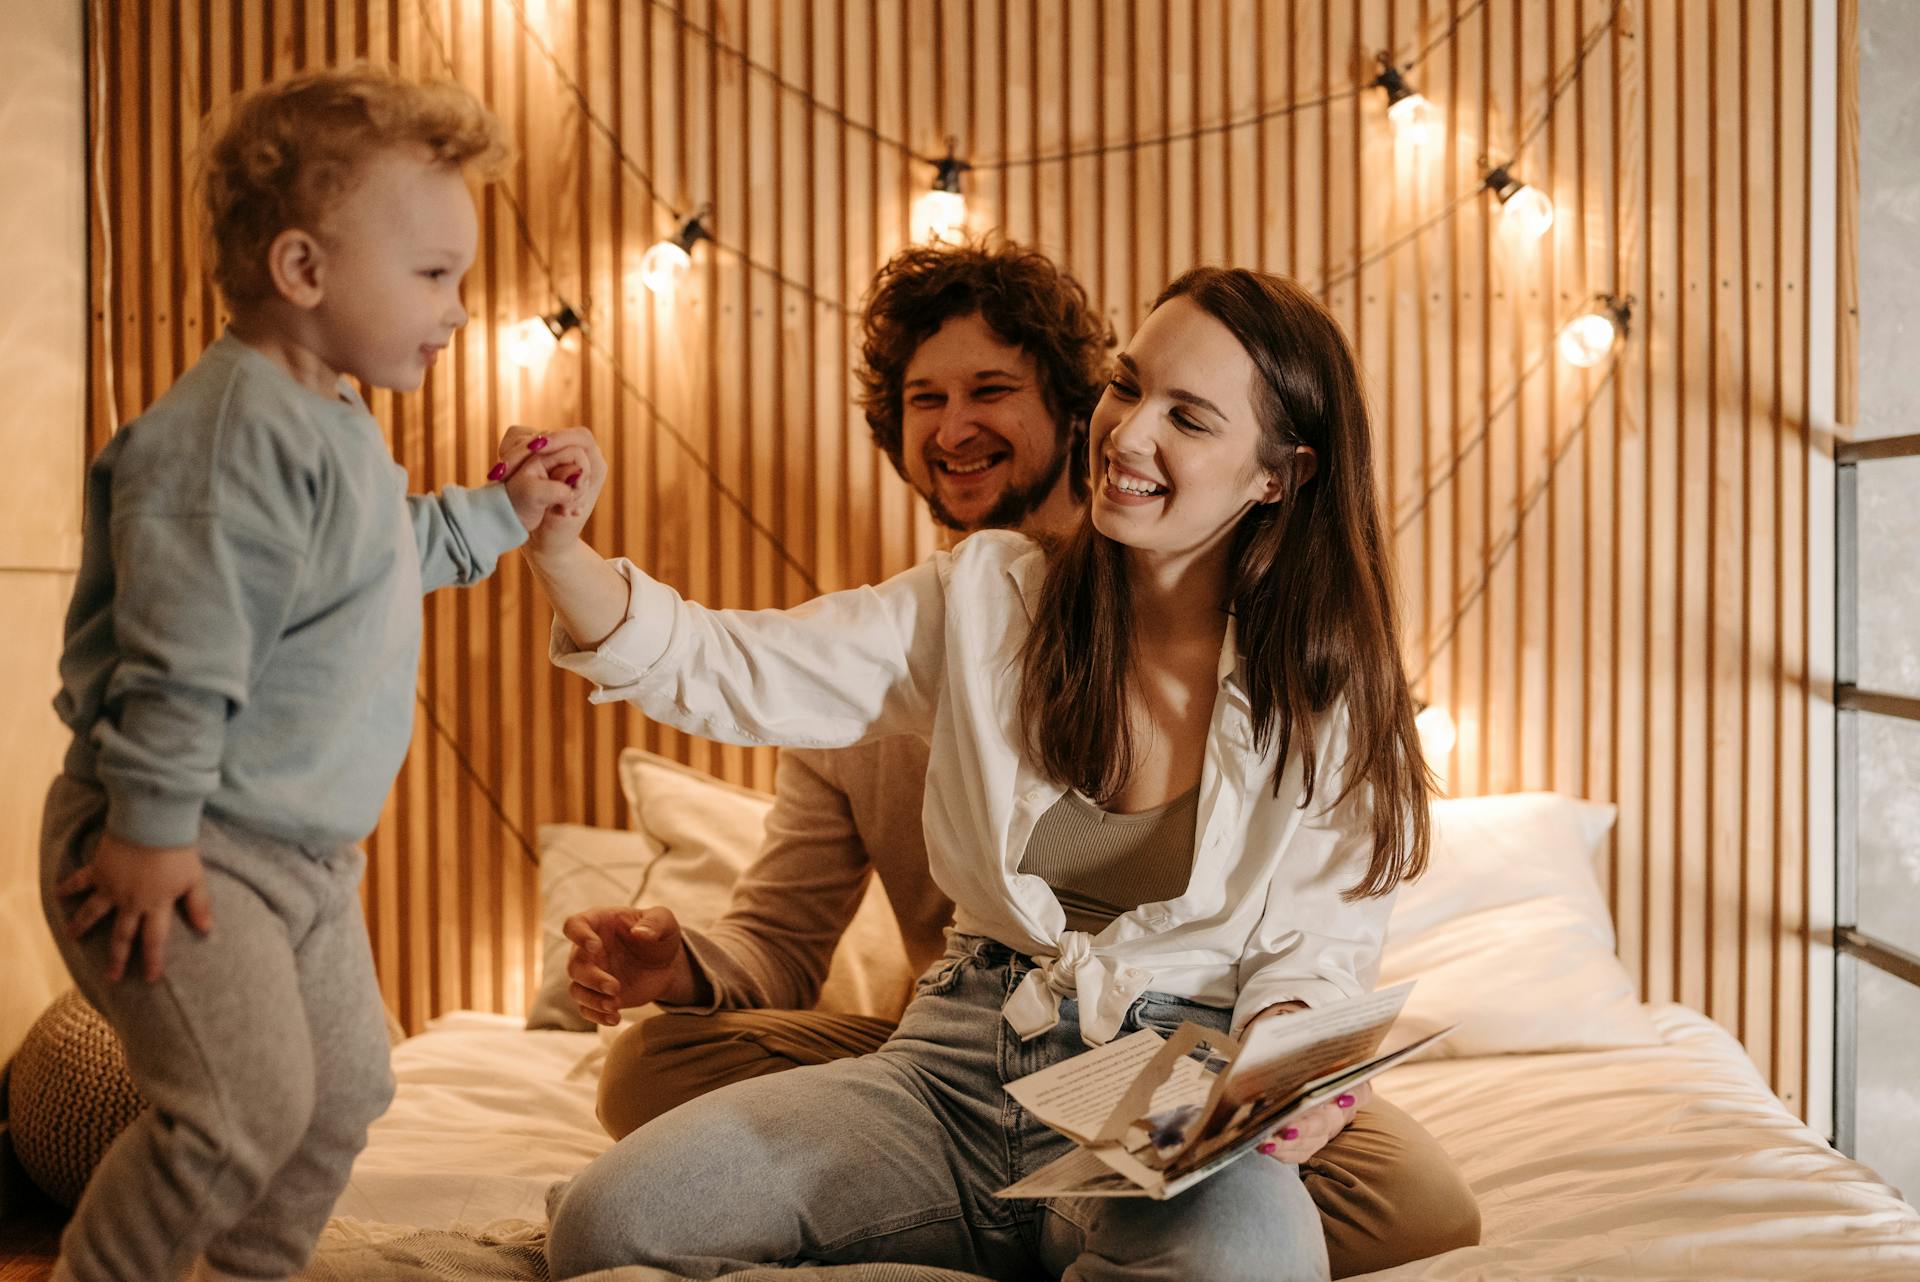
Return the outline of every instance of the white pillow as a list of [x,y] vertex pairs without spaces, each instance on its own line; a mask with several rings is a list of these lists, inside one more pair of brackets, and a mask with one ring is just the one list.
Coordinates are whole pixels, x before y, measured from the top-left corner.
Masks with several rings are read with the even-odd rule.
[[1442,800],[1433,806],[1434,836],[1429,868],[1420,880],[1402,885],[1392,913],[1379,986],[1418,981],[1396,1026],[1396,1042],[1456,1023],[1460,1026],[1431,1052],[1442,1057],[1600,1049],[1660,1043],[1629,975],[1616,956],[1613,924],[1595,872],[1596,855],[1614,824],[1615,807],[1543,793]]
[[[565,825],[543,825],[540,832],[544,980],[529,1015],[528,1027],[591,1029],[567,996],[565,963],[571,946],[560,932],[567,915],[597,905],[665,905],[686,925],[705,929],[725,913],[735,881],[760,852],[771,796],[712,778],[689,766],[641,750],[627,749],[620,755],[619,776],[629,804],[634,832]],[[913,979],[900,931],[883,889],[875,877],[837,949],[815,1008],[897,1019]]]

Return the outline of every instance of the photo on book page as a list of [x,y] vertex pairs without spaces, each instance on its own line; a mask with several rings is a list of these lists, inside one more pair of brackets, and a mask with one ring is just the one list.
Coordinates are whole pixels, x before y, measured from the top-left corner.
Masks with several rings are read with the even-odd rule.
[[1007,1084],[1008,1093],[1041,1121],[1077,1142],[1076,1150],[999,1192],[999,1197],[1104,1196],[1172,1197],[1251,1150],[1278,1126],[1422,1050],[1450,1030],[1446,1029],[1384,1055],[1376,1053],[1411,989],[1406,985],[1313,1010],[1255,1020],[1237,1038],[1187,1022],[1166,1039],[1145,1029]]

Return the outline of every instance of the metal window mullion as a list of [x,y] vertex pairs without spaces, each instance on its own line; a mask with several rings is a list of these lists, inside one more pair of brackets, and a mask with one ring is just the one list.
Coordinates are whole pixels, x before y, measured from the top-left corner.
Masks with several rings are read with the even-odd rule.
[[1865,461],[1901,458],[1920,457],[1920,433],[1900,436],[1873,438],[1844,442],[1837,445],[1835,451],[1835,463],[1843,466]]
[[1855,684],[1836,684],[1835,704],[1840,710],[1866,712],[1892,719],[1920,722],[1920,696],[1887,693],[1882,691],[1862,689]]
[[1898,945],[1856,928],[1848,927],[1837,930],[1837,943],[1841,950],[1901,983],[1920,990],[1920,957]]
[[[1835,733],[1835,933],[1834,1144],[1850,1158],[1856,1154],[1858,1047],[1858,961],[1842,944],[1842,934],[1857,926],[1858,896],[1858,713],[1836,700]],[[1858,671],[1858,541],[1856,464],[1845,460],[1835,467],[1835,685],[1849,688],[1856,682]]]

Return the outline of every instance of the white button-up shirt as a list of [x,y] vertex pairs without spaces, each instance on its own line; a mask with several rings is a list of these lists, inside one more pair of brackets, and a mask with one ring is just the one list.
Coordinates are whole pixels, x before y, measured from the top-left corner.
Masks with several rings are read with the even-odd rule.
[[1092,1045],[1112,1039],[1134,998],[1148,989],[1232,1009],[1235,1029],[1270,1004],[1296,999],[1310,1006],[1367,992],[1374,983],[1392,897],[1342,898],[1364,876],[1373,848],[1367,788],[1341,798],[1347,722],[1339,709],[1322,717],[1315,733],[1319,777],[1311,804],[1302,808],[1302,764],[1296,751],[1274,795],[1275,745],[1256,753],[1232,625],[1227,632],[1201,776],[1192,874],[1184,894],[1123,913],[1096,934],[1066,930],[1064,912],[1044,880],[1018,870],[1037,819],[1066,791],[1027,761],[1018,716],[1019,659],[1046,570],[1043,552],[1022,535],[987,531],[879,585],[830,594],[785,611],[712,610],[688,602],[623,559],[612,563],[631,585],[627,619],[594,651],[582,651],[556,624],[552,660],[594,681],[593,702],[629,700],[654,719],[702,737],[745,745],[840,747],[881,735],[912,733],[929,740],[930,758],[923,817],[933,880],[955,902],[957,930],[991,938],[1042,961],[1007,1006],[1007,1019],[1026,1037],[1054,1023],[1060,994],[1078,994],[1083,1034]]

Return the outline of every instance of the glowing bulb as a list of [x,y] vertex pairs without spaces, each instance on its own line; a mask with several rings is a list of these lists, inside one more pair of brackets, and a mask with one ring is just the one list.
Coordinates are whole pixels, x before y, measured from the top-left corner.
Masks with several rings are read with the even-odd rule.
[[703,205],[682,223],[673,235],[653,244],[642,257],[639,271],[640,279],[647,289],[658,296],[670,297],[686,278],[692,266],[691,250],[699,240],[712,238],[702,221],[711,215],[711,205]]
[[965,197],[960,193],[932,189],[921,197],[916,212],[916,220],[920,233],[918,239],[928,243],[945,240],[956,240],[964,233],[967,213]]
[[1524,240],[1536,240],[1543,236],[1554,222],[1554,210],[1551,200],[1540,190],[1530,185],[1523,184],[1503,201],[1502,226],[1509,234]]
[[1457,741],[1457,727],[1447,709],[1436,705],[1427,707],[1416,716],[1415,724],[1420,740],[1422,752],[1429,764],[1441,761],[1451,752]]
[[512,362],[523,369],[532,369],[543,365],[551,358],[558,346],[558,339],[543,318],[535,316],[517,323],[507,331],[504,342],[505,353]]
[[679,286],[691,269],[692,261],[688,249],[672,240],[662,240],[651,246],[642,257],[640,271],[642,282],[653,294],[670,296]]
[[962,184],[962,175],[971,167],[954,154],[956,139],[950,137],[947,141],[948,155],[935,163],[936,174],[930,190],[916,201],[913,214],[916,238],[926,243],[963,238],[966,230],[967,210]]
[[1589,368],[1604,360],[1624,335],[1630,323],[1632,300],[1603,295],[1597,299],[1588,311],[1569,322],[1559,333],[1557,344],[1561,356],[1577,368]]
[[1433,141],[1439,130],[1440,116],[1437,106],[1416,91],[1398,99],[1388,109],[1387,116],[1395,130],[1397,138],[1408,145],[1418,147]]
[[529,318],[509,328],[503,337],[503,347],[508,358],[523,369],[532,369],[543,365],[553,356],[562,338],[570,331],[583,326],[583,318],[563,299],[558,309],[552,313]]
[[1399,140],[1411,146],[1421,146],[1432,140],[1439,127],[1439,113],[1432,103],[1410,85],[1401,70],[1393,65],[1390,55],[1383,51],[1376,56],[1382,71],[1372,84],[1385,92],[1388,103],[1387,115]]
[[1616,338],[1615,326],[1609,317],[1598,313],[1590,313],[1575,319],[1562,329],[1558,342],[1559,351],[1563,358],[1577,367],[1588,368],[1600,362],[1612,348]]

